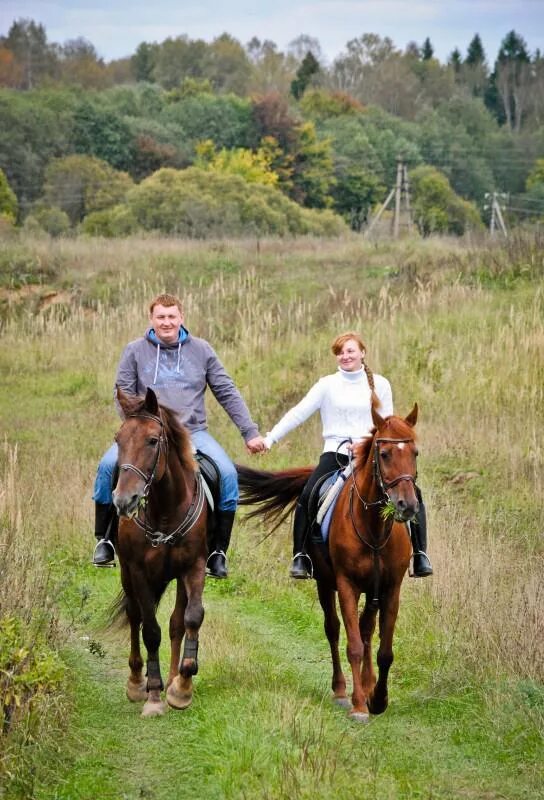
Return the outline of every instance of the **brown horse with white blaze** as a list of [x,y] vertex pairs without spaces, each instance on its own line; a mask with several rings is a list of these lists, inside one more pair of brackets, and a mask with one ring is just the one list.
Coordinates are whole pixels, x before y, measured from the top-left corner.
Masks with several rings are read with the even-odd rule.
[[[131,629],[130,672],[127,684],[127,696],[132,702],[145,701],[142,716],[163,715],[167,707],[160,697],[163,686],[159,661],[161,631],[156,616],[157,605],[169,582],[176,579],[177,585],[175,606],[170,618],[171,654],[166,696],[167,704],[176,709],[186,708],[192,701],[192,676],[198,672],[198,637],[204,614],[202,600],[207,552],[207,507],[200,474],[196,467],[189,434],[169,410],[159,405],[155,393],[149,388],[145,398],[128,396],[118,389],[117,396],[125,419],[116,437],[119,450],[119,477],[113,496],[120,519],[117,548],[121,571],[122,591],[114,612],[115,619],[125,613]],[[147,652],[147,682],[143,676],[143,661],[140,649],[140,627]],[[180,659],[182,639],[184,643],[183,655]]]
[[[325,632],[331,649],[333,700],[350,709],[349,715],[354,721],[367,722],[370,714],[381,714],[388,706],[388,677],[393,658],[393,634],[398,613],[401,585],[409,565],[412,549],[406,524],[418,511],[416,488],[416,464],[417,452],[414,429],[417,419],[417,403],[406,418],[391,416],[384,419],[373,409],[372,414],[375,427],[373,435],[355,447],[352,473],[341,491],[332,515],[327,548],[320,543],[308,541],[308,550],[312,559],[320,604],[323,610]],[[306,467],[273,473],[256,471],[237,465],[243,504],[259,504],[250,516],[260,516],[279,525],[293,509],[312,470]],[[352,672],[353,689],[350,703],[346,693],[346,683],[339,656],[340,622],[337,611],[337,594],[347,638],[347,656]],[[377,655],[378,679],[374,670],[372,655],[372,639],[379,613],[379,644]],[[366,602],[359,613],[359,600],[364,593]]]

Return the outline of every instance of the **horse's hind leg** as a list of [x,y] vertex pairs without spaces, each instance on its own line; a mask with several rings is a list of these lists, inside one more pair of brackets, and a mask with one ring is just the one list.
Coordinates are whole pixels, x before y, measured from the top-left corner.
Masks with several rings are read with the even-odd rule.
[[380,604],[379,627],[380,643],[377,655],[378,673],[378,680],[369,700],[369,708],[372,714],[384,713],[388,705],[388,677],[390,668],[393,662],[393,635],[399,607],[400,585],[383,598]]
[[167,691],[167,701],[173,707],[179,709],[186,708],[192,701],[193,688],[192,683],[192,676],[198,673],[198,635],[204,616],[204,609],[202,604],[205,570],[205,562],[202,558],[195,565],[193,571],[184,577],[184,583],[187,599],[184,617],[185,636],[183,654],[179,663],[179,674],[174,678]]
[[332,681],[333,701],[345,707],[350,707],[351,703],[346,694],[346,681],[342,670],[339,652],[340,621],[337,613],[335,589],[328,583],[318,580],[317,584],[318,596],[324,615],[324,630],[330,646],[333,670]]
[[374,633],[376,621],[377,609],[369,605],[368,596],[365,606],[359,617],[359,628],[364,647],[362,669],[361,675],[363,690],[367,698],[371,697],[376,681],[376,677],[373,666],[372,659],[372,638]]

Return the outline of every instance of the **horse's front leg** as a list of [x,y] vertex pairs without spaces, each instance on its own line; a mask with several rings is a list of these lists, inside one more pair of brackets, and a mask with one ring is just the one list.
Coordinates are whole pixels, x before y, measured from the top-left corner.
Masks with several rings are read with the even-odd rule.
[[203,557],[197,561],[191,571],[185,575],[183,579],[187,598],[187,603],[184,615],[184,623],[185,633],[183,654],[179,663],[179,674],[174,678],[167,691],[167,701],[173,707],[179,709],[186,708],[192,701],[193,688],[192,681],[192,676],[198,673],[198,634],[204,618],[204,610],[202,602],[205,574],[205,561]]
[[363,644],[363,660],[361,677],[364,693],[368,700],[376,683],[376,677],[372,661],[372,638],[374,633],[376,621],[377,609],[370,605],[369,599],[367,595],[365,606],[359,617],[359,629]]
[[181,643],[185,634],[185,628],[184,617],[187,604],[187,595],[184,583],[182,579],[178,577],[177,582],[175,606],[170,618],[169,629],[171,648],[169,676],[168,674],[167,685],[167,689],[178,674],[179,670],[181,647]]
[[346,681],[342,670],[339,652],[339,645],[340,621],[337,613],[335,596],[336,591],[328,582],[317,580],[318,597],[324,614],[324,630],[330,646],[333,670],[332,681],[333,701],[344,707],[352,707],[346,693]]
[[369,718],[369,711],[361,677],[361,668],[364,652],[364,647],[359,628],[358,613],[358,604],[361,591],[344,576],[339,576],[337,582],[341,610],[347,637],[347,656],[352,672],[353,685],[352,700],[352,709],[350,713],[350,718],[358,722],[367,722]]
[[148,697],[142,710],[142,717],[160,716],[164,714],[167,709],[166,704],[161,699],[161,692],[164,687],[160,671],[159,652],[161,637],[161,630],[156,618],[155,597],[142,570],[136,569],[131,571],[132,584],[139,587],[139,601],[142,623],[142,638],[147,651],[147,685]]
[[131,702],[141,702],[147,700],[147,685],[142,673],[143,667],[143,661],[140,648],[140,634],[141,616],[139,606],[134,596],[130,579],[130,575],[126,567],[121,563],[121,580],[126,600],[126,611],[130,626],[130,639],[131,645],[129,657],[129,664],[130,672],[126,688],[126,695]]
[[388,677],[390,668],[393,662],[393,635],[399,607],[400,585],[395,587],[382,598],[380,602],[379,629],[380,643],[377,655],[378,673],[378,680],[374,689],[369,698],[369,708],[372,714],[379,714],[384,712],[388,705]]

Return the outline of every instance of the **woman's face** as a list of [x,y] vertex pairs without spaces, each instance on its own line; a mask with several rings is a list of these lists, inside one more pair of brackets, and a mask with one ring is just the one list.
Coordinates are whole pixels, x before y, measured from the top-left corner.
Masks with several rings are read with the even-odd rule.
[[344,344],[341,350],[336,356],[337,363],[340,368],[346,371],[351,372],[357,371],[361,369],[364,356],[364,352],[360,348],[356,341],[352,339],[348,339]]

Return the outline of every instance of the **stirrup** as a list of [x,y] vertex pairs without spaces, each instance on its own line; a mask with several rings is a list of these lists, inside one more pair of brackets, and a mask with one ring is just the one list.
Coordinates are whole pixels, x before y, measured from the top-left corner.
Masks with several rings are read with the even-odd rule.
[[[214,550],[209,556],[206,563],[206,575],[217,578],[226,578],[228,575],[226,556],[225,552],[221,550]],[[212,566],[208,566],[213,557],[216,562],[219,555],[220,558],[219,565],[212,562]],[[220,564],[220,569],[217,568]]]
[[[306,552],[300,551],[293,556],[291,569],[290,572],[290,577],[297,579],[313,579],[313,565],[312,561],[310,557]],[[297,574],[294,573],[293,569],[295,561],[300,558],[303,558],[307,560],[309,565],[309,569],[302,567],[306,570],[304,575],[302,571]]]
[[[409,577],[422,578],[432,575],[433,573],[432,565],[428,556],[423,550],[413,551],[413,556],[411,562],[411,568],[409,571]],[[415,565],[416,556],[419,562],[417,571],[416,572]]]
[[115,567],[115,550],[113,545],[109,540],[102,538],[96,544],[93,556],[92,563],[97,567]]

